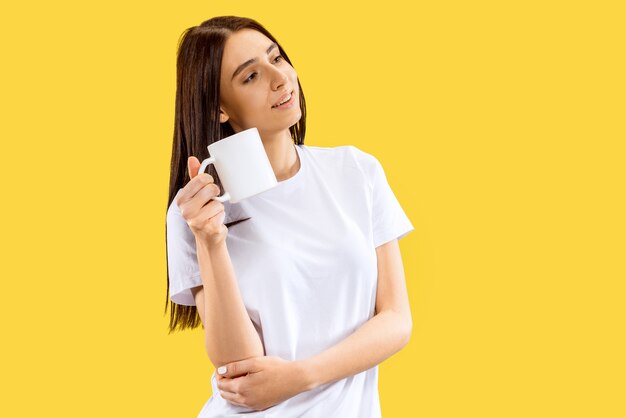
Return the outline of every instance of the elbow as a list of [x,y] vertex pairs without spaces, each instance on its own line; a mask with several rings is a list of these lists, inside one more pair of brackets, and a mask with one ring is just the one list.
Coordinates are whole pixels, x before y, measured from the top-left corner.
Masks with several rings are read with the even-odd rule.
[[407,345],[409,343],[412,333],[412,320],[410,312],[406,313],[394,310],[386,311],[389,316],[392,325],[393,333],[398,344],[400,349]]
[[213,350],[211,350],[207,346],[206,352],[209,359],[211,363],[216,369],[229,363],[240,360],[242,359],[233,358]]
[[409,314],[404,316],[402,321],[400,322],[403,324],[401,328],[402,340],[402,347],[406,346],[409,342],[411,338],[412,334],[412,320],[410,312]]
[[255,357],[264,357],[264,349],[262,345],[245,348],[240,345],[240,348],[235,350],[231,349],[225,351],[218,349],[220,348],[207,343],[205,347],[207,355],[211,363],[217,368],[233,362],[239,361]]
[[214,355],[212,355],[212,353],[210,349],[209,348],[208,344],[206,345],[205,346],[205,351],[209,360],[214,367],[216,368],[222,365],[219,361],[219,359]]
[[409,342],[411,338],[412,334],[412,324],[410,321],[409,323],[405,328],[405,330],[403,334],[404,339],[403,342],[404,343],[403,346],[406,346]]
[[219,350],[212,344],[207,341],[205,345],[205,351],[211,363],[217,368],[227,363],[226,359],[221,356]]
[[212,355],[207,349],[207,355],[211,363],[214,367],[216,369],[222,366],[226,365],[230,363],[238,360],[238,359],[223,357],[214,354]]

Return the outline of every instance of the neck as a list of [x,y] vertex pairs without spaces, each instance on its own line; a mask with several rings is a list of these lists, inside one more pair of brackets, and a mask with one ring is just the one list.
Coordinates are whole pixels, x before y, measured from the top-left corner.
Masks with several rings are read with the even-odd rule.
[[298,171],[300,167],[300,163],[298,155],[288,129],[278,133],[270,134],[262,133],[261,136],[264,147],[275,175],[278,182],[283,181],[295,175]]

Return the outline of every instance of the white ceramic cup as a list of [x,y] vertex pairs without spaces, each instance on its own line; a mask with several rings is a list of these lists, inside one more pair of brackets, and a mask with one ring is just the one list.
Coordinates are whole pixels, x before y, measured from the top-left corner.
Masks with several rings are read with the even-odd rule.
[[224,195],[211,198],[222,202],[229,200],[232,204],[270,189],[277,185],[277,180],[274,173],[264,148],[257,128],[249,128],[213,143],[207,147],[210,157],[202,161],[198,174],[204,173],[208,164],[214,164],[216,170],[223,187]]

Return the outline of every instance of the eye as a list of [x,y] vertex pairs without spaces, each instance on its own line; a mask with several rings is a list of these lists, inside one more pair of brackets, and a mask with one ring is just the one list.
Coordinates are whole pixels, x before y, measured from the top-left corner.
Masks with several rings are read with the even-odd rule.
[[247,83],[253,79],[256,74],[256,72],[253,72],[249,77],[244,80],[244,83]]
[[[249,82],[254,78],[257,73],[255,72],[254,72],[250,74],[250,76],[244,80],[244,84]],[[278,62],[284,59],[285,58],[281,55],[277,55],[274,59],[274,62]]]

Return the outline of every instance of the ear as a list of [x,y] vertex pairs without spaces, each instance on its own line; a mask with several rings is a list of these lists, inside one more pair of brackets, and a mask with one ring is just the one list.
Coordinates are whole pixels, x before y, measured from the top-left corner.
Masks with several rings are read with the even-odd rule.
[[225,113],[221,107],[220,108],[220,123],[225,123],[229,118],[228,114]]

